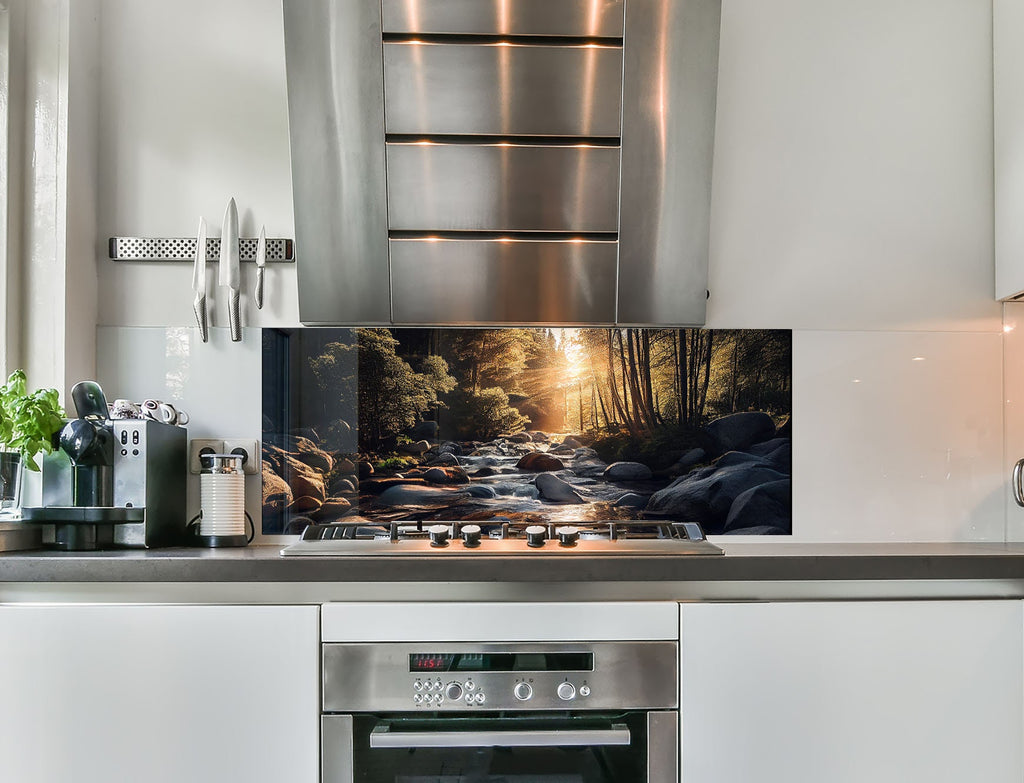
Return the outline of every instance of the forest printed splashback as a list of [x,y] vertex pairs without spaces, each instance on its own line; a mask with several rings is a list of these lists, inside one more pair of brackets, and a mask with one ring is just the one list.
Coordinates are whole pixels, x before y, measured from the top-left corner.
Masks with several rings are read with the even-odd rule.
[[371,525],[397,520],[514,520],[557,521],[652,518],[699,521],[708,534],[791,534],[791,332],[772,330],[640,329],[545,329],[305,328],[263,330],[263,533],[299,533],[309,521],[364,520]]

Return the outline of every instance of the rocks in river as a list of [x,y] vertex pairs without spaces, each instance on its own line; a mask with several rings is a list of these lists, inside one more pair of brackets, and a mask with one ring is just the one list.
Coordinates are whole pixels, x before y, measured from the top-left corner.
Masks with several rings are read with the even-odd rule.
[[281,513],[293,502],[293,494],[291,488],[285,480],[274,472],[270,464],[264,461],[262,468],[262,496],[264,509],[276,513]]
[[698,432],[698,439],[705,451],[712,457],[717,456],[729,451],[745,451],[752,445],[772,439],[776,434],[774,422],[769,414],[757,411],[731,414],[712,421]]
[[791,480],[786,478],[756,486],[742,493],[733,501],[724,524],[723,533],[750,534],[752,529],[762,527],[771,528],[777,534],[790,534],[792,530],[791,509]]
[[549,441],[549,437],[547,433],[540,431],[528,431],[527,433],[531,438],[533,442],[545,442]]
[[575,475],[580,477],[591,478],[601,477],[608,465],[599,459],[594,459],[578,460],[573,463],[572,470]]
[[425,479],[421,477],[410,477],[408,478],[397,476],[383,478],[369,479],[360,482],[360,489],[367,492],[381,492],[391,487],[402,485],[426,485],[427,483]]
[[335,465],[334,463],[335,472],[345,474],[353,474],[356,470],[356,465],[352,460],[346,457],[341,457],[335,456]]
[[613,502],[613,506],[621,508],[626,508],[636,510],[641,510],[645,508],[648,501],[648,497],[633,493],[625,493]]
[[350,478],[345,476],[334,479],[329,486],[329,491],[332,496],[343,496],[347,494],[351,494],[356,492],[356,483]]
[[548,454],[540,452],[532,452],[525,455],[517,462],[516,467],[521,470],[531,472],[537,472],[556,471],[564,469],[564,464],[557,458]]
[[685,472],[699,464],[707,460],[707,453],[700,447],[691,449],[681,456],[672,468],[679,472]]
[[462,484],[469,483],[470,480],[466,472],[460,467],[431,467],[423,473],[423,478],[427,481],[434,484]]
[[374,472],[373,465],[367,461],[360,461],[357,466],[358,477],[361,481],[370,477]]
[[425,440],[414,441],[416,442],[398,444],[397,451],[401,453],[413,455],[420,455],[426,452],[430,449],[430,444]]
[[766,462],[782,472],[791,474],[791,464],[792,460],[791,439],[787,438],[776,438],[753,446],[748,449],[749,453],[763,457]]
[[473,478],[481,478],[494,476],[496,472],[493,468],[488,466],[483,466],[469,474]]
[[560,445],[572,449],[577,449],[582,447],[583,445],[579,440],[572,436],[565,437]]
[[483,499],[492,499],[497,497],[497,494],[492,487],[482,484],[472,484],[465,489],[465,492],[471,497]]
[[325,521],[342,517],[351,510],[351,502],[345,498],[337,497],[333,497],[327,499],[319,509],[311,514],[317,521]]
[[453,454],[449,452],[444,452],[426,462],[427,467],[455,467],[460,465],[458,458]]
[[581,503],[585,502],[569,483],[550,473],[541,473],[535,478],[534,483],[541,497],[545,500],[562,503]]
[[388,488],[375,498],[378,505],[393,506],[436,506],[450,504],[468,496],[466,491],[432,486],[405,484],[400,484]]
[[422,421],[417,424],[408,432],[413,441],[424,440],[437,440],[440,427],[436,421]]
[[330,472],[334,463],[332,456],[318,446],[309,438],[288,434],[272,433],[265,436],[264,443],[277,448],[309,466],[324,473]]
[[606,467],[602,474],[604,479],[610,481],[645,481],[652,479],[652,472],[650,468],[642,463],[625,461],[621,461],[610,464]]
[[535,500],[539,498],[540,494],[536,486],[529,484],[517,485],[511,494],[514,497],[526,498]]
[[459,443],[452,441],[444,441],[437,446],[437,453],[440,454],[449,453],[456,456],[461,456],[463,453],[463,448]]
[[698,520],[704,527],[706,532],[714,534],[722,533],[733,502],[746,491],[763,484],[788,479],[786,475],[762,461],[738,461],[724,466],[716,465],[698,469],[677,479],[666,488],[653,493],[645,509],[646,515],[686,520]]
[[529,433],[525,432],[521,432],[517,433],[500,435],[499,438],[503,439],[511,443],[521,444],[532,443],[533,439]]

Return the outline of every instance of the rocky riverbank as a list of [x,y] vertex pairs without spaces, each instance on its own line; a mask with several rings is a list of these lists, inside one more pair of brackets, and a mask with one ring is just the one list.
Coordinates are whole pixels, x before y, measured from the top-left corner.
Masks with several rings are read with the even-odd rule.
[[310,521],[329,521],[358,514],[370,521],[400,519],[487,519],[499,516],[554,521],[647,518],[697,520],[709,534],[786,534],[791,532],[791,443],[788,423],[777,429],[770,416],[759,411],[729,415],[710,423],[698,433],[699,448],[693,449],[668,469],[656,472],[640,462],[604,462],[583,436],[530,431],[504,435],[485,442],[437,441],[436,430],[422,427],[411,434],[425,436],[399,444],[396,457],[374,463],[353,455],[328,452],[320,447],[314,432],[264,435],[263,457],[264,532],[298,532]]

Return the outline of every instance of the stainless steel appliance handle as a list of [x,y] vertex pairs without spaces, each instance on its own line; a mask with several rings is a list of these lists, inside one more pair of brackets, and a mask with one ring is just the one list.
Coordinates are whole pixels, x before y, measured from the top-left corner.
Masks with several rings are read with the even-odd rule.
[[369,738],[370,748],[377,748],[528,747],[595,746],[629,745],[631,741],[630,730],[623,724],[614,724],[608,729],[563,729],[548,731],[537,730],[477,731],[411,731],[391,732],[388,724],[380,724],[373,729]]
[[1012,480],[1012,486],[1014,498],[1018,506],[1024,507],[1024,484],[1022,484],[1022,478],[1024,478],[1024,459],[1020,459],[1015,465],[1013,469]]

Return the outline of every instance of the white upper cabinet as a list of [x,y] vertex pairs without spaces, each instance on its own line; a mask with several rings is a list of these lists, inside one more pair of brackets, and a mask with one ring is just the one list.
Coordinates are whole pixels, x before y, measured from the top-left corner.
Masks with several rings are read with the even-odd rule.
[[1000,299],[1014,298],[1024,292],[1024,0],[993,0],[994,149],[996,297]]

